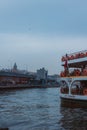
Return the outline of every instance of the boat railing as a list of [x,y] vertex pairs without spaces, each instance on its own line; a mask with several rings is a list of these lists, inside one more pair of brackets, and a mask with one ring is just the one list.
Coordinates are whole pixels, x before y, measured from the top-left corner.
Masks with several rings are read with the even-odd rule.
[[67,60],[71,60],[81,58],[87,57],[87,50],[83,50],[85,51],[80,51],[78,52],[67,54],[63,56],[62,56],[61,60],[62,62]]
[[76,73],[70,74],[72,73],[66,74],[63,70],[60,74],[60,77],[87,77],[87,73],[82,73],[82,74],[80,73],[76,74],[78,73],[74,74]]
[[87,50],[83,50],[81,51],[80,51],[68,54],[68,55],[72,55],[80,53],[86,53],[87,51]]

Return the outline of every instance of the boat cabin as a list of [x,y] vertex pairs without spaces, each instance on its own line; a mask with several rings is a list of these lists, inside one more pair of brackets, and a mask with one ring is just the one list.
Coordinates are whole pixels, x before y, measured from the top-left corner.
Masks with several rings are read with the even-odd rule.
[[66,55],[62,57],[61,62],[62,60],[62,65],[64,69],[65,70],[61,71],[60,75],[61,77],[74,76],[87,76],[87,49],[86,51],[82,51],[70,54],[66,54]]
[[60,88],[61,94],[66,94],[79,95],[87,95],[87,78],[75,78],[77,79],[72,79],[72,81],[70,82],[66,80],[62,79],[61,82],[61,90]]

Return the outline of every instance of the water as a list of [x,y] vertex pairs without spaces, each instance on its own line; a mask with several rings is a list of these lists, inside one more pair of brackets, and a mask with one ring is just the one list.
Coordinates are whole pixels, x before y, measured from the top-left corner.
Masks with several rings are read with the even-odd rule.
[[73,108],[65,108],[60,106],[59,89],[57,88],[44,88],[42,89],[32,89],[18,90],[14,90],[10,91],[0,92],[0,127],[8,127],[9,129],[10,130],[87,130],[87,109],[77,108],[71,109]]

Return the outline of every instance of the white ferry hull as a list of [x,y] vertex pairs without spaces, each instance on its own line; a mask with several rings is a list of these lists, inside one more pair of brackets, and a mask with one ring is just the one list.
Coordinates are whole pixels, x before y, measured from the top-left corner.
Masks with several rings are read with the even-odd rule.
[[60,95],[61,101],[61,106],[66,107],[79,108],[77,107],[87,108],[87,96],[82,96],[74,95],[62,94]]

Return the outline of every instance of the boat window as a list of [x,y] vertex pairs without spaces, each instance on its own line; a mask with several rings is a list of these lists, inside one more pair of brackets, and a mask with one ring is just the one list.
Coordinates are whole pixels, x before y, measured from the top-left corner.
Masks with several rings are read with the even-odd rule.
[[71,86],[71,94],[78,95],[87,95],[87,81],[86,80],[83,80],[79,81],[74,81]]
[[85,80],[84,80],[80,82],[80,87],[82,96],[83,95],[87,95],[87,81]]
[[65,81],[61,81],[61,93],[67,94],[68,92],[69,94],[69,89],[68,85]]
[[75,95],[79,95],[80,93],[80,82],[78,81],[74,81],[71,86],[71,94]]
[[81,91],[80,86],[80,81],[74,81],[71,86],[71,94],[76,95],[80,95],[80,89]]
[[83,88],[87,88],[87,81],[82,81],[84,80],[80,81],[80,86]]

